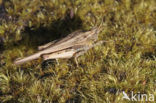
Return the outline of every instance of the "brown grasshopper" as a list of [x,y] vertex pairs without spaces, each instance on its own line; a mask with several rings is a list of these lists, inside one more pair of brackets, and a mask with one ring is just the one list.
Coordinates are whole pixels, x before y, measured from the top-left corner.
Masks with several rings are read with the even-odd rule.
[[34,54],[29,56],[22,59],[19,59],[15,60],[14,64],[18,65],[32,60],[37,59],[40,57],[41,57],[45,60],[52,59],[66,58],[70,58],[75,57],[76,64],[78,65],[77,58],[78,57],[83,54],[88,50],[93,47],[102,43],[104,42],[102,41],[97,42],[99,32],[101,31],[101,26],[97,27],[93,27],[90,31],[85,31],[79,30],[74,32],[70,34],[64,38],[59,40],[56,40],[42,46],[39,46],[38,49],[40,51]]

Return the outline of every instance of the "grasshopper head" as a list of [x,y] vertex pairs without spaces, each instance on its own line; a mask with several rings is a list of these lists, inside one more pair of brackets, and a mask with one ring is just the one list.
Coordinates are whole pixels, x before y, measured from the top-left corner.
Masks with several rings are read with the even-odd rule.
[[99,27],[96,26],[91,29],[92,39],[94,39],[95,42],[98,38],[98,34],[102,31],[102,25],[98,26]]
[[97,25],[94,27],[93,27],[91,31],[92,31],[96,34],[94,35],[97,35],[102,31],[103,27],[102,28],[103,22],[103,18],[99,26]]

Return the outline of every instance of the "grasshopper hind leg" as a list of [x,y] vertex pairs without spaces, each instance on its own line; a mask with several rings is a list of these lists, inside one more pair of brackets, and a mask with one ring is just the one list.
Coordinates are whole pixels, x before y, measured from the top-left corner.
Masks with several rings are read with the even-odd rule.
[[[48,54],[43,54],[45,55],[42,55],[43,60],[46,61],[51,59],[55,59],[54,58],[49,57],[52,55]],[[59,65],[59,62],[57,58],[54,60],[56,60],[57,65]]]
[[55,40],[53,41],[48,43],[40,46],[38,46],[38,50],[42,50],[49,47],[50,46],[55,43],[56,43],[57,40]]

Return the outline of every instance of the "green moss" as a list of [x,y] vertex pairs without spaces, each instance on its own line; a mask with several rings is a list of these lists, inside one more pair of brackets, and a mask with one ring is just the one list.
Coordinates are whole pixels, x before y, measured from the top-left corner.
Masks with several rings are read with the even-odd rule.
[[[114,103],[129,102],[122,99],[122,91],[128,93],[131,91],[156,95],[155,85],[156,87],[156,11],[156,1],[154,0],[98,0],[36,0],[3,0],[3,3],[0,3],[5,9],[5,11],[0,11],[4,14],[2,18],[0,15],[0,95],[0,102],[22,102],[26,103],[51,102],[70,103],[74,102],[91,103],[97,102],[99,103],[112,102]],[[103,29],[99,35],[99,40],[112,40],[115,42],[109,42],[90,50],[78,59],[80,67],[76,67],[73,60],[59,60],[59,65],[52,61],[44,64],[41,59],[32,61],[21,66],[14,66],[13,61],[17,58],[32,54],[37,51],[37,46],[62,37],[78,29],[89,29],[95,25],[99,25],[103,19],[104,22]]]

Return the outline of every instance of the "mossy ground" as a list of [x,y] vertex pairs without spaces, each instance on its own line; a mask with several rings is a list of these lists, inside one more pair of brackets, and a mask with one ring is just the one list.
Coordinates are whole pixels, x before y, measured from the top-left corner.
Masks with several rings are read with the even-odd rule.
[[[51,102],[58,103],[107,103],[126,103],[130,101],[124,100],[122,98],[122,91],[124,91],[130,95],[131,91],[149,94],[150,93],[155,95],[155,101],[156,99],[156,0],[75,0],[8,0],[0,1],[1,7],[0,22],[0,79],[0,102],[21,103],[38,103],[43,102],[47,103]],[[37,51],[37,46],[62,37],[78,29],[83,29],[87,30],[96,25],[101,23],[102,18],[104,23],[102,32],[99,35],[99,40],[112,40],[115,42],[109,42],[90,50],[84,55],[78,58],[80,66],[76,67],[73,60],[59,60],[60,65],[58,65],[52,61],[48,61],[43,64],[41,59],[18,66],[13,65],[13,61],[17,58],[29,55]]]

